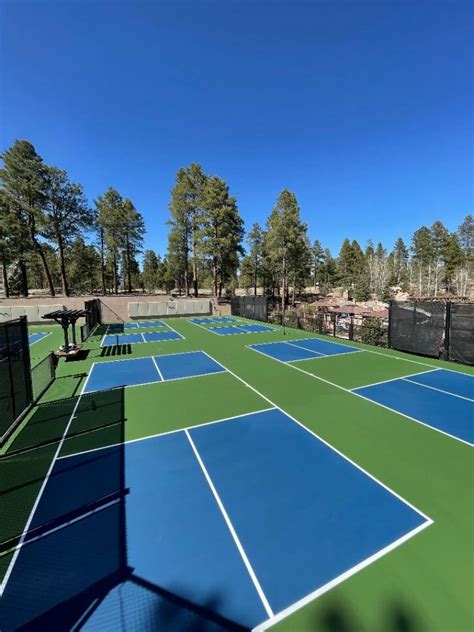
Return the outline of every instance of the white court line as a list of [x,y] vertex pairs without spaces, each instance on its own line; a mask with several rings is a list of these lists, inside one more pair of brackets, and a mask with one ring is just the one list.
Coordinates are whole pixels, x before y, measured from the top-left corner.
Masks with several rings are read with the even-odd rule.
[[230,519],[216,489],[199,453],[190,435],[188,430],[184,430],[186,435],[197,460],[207,481],[231,534],[238,550],[250,576],[264,607],[268,616],[273,618],[274,614],[260,584],[244,549]]
[[422,375],[430,373],[441,370],[436,368],[431,370],[426,371],[422,371],[415,373],[410,374],[406,376],[401,376],[384,380],[369,384],[357,387],[350,389],[352,391],[388,383],[396,381],[407,378],[413,377],[417,375]]
[[147,341],[144,336],[144,334],[140,332],[140,335],[144,343],[148,342]]
[[[87,518],[100,511],[107,509],[121,501],[121,499],[117,499],[108,502],[104,505],[80,515],[75,518],[57,526],[43,533],[28,540],[22,544],[19,543],[7,550],[2,552],[2,555],[8,554],[18,549],[23,548],[40,540],[45,538],[58,531],[68,527]],[[62,456],[57,459],[60,460]]]
[[152,360],[155,366],[161,380],[162,381],[164,381],[164,378],[158,365],[155,359],[155,357],[152,357]]
[[29,343],[29,345],[30,347],[37,343],[47,339],[45,338],[52,334],[52,332],[32,332],[32,333],[28,335],[41,334],[43,334],[42,337],[31,343]]
[[103,342],[104,344],[105,339],[108,334],[108,333],[110,326],[111,325],[107,325],[107,328],[101,341],[99,346],[100,346],[101,349],[104,345]]
[[[412,380],[408,379],[408,376],[400,379],[417,385],[436,391],[464,400],[471,402],[474,402],[474,399],[464,396],[436,387]],[[425,373],[421,373],[422,376]],[[421,374],[415,374],[416,376]]]
[[261,409],[255,411],[243,413],[207,422],[199,423],[193,425],[180,428],[155,434],[128,440],[87,450],[58,457],[58,460],[68,459],[78,455],[86,454],[126,445],[158,438],[182,432],[185,430],[190,430],[234,420],[240,418],[274,410],[276,409],[272,406],[267,408]]
[[82,397],[90,375],[90,373],[87,377],[80,394],[75,404],[70,417],[57,448],[37,496],[18,543],[18,547],[13,555],[2,582],[0,585],[0,597],[2,596],[17,559],[19,552],[27,534],[36,511],[50,477],[63,445],[67,434],[72,423],[75,418],[78,407]]
[[179,332],[170,325],[164,320],[163,321],[163,322],[166,326],[168,328],[172,331],[176,333],[181,339],[185,339],[185,337]]
[[[265,357],[276,361],[285,366],[288,366],[293,369],[299,371],[312,378],[325,383],[338,389],[370,402],[375,405],[395,413],[439,433],[449,437],[466,445],[473,446],[473,444],[452,434],[437,428],[427,423],[406,414],[398,410],[389,407],[361,394],[355,390],[351,390],[344,387],[307,371],[299,367],[294,365],[269,356],[253,347],[247,346],[249,348]],[[366,387],[362,386],[361,387],[357,387],[358,390]]]
[[397,547],[427,527],[434,523],[432,519],[392,489],[370,473],[313,431],[299,421],[231,370],[223,365],[217,359],[211,358],[216,362],[220,364],[229,373],[269,403],[306,431],[324,444],[399,500],[425,519],[425,523],[406,534],[377,553],[358,564],[316,591],[312,593],[258,626],[254,630],[258,631],[263,630],[284,618],[310,602],[356,573]]
[[[287,345],[288,344],[306,349],[308,349],[297,343],[312,340],[319,340],[318,338],[305,338],[301,339],[286,341]],[[346,353],[350,353],[356,351],[358,352],[363,350],[357,348],[350,345],[345,345],[339,344],[330,340],[331,344],[336,344],[337,346],[353,350],[349,352],[344,352],[337,354],[330,354],[333,355],[340,355]],[[321,352],[317,352],[312,349],[310,350],[315,352],[325,356],[329,354]],[[320,340],[322,342],[326,342],[324,341]]]
[[297,611],[336,586],[396,548],[432,524],[432,521],[427,521],[406,534],[389,545],[327,583],[298,601],[252,629],[252,632],[262,632]]
[[[299,421],[289,413],[275,403],[269,398],[255,388],[231,370],[214,358],[209,357],[213,360],[247,387],[254,391],[258,395],[270,404],[272,408],[275,408],[279,410],[306,431],[315,437],[336,453],[379,484],[409,507],[428,520],[432,519],[422,512],[378,479],[328,442],[320,436]],[[202,352],[208,355],[207,352]]]

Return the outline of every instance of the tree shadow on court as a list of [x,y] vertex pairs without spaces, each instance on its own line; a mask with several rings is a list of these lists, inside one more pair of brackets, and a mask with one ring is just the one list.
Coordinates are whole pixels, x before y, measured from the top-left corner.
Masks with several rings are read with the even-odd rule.
[[131,344],[126,344],[120,345],[112,345],[106,346],[102,348],[100,353],[100,357],[112,357],[125,355],[129,355],[133,353]]
[[[312,629],[316,632],[371,632],[359,619],[355,613],[348,607],[340,602],[333,601],[328,605],[317,609],[313,618]],[[376,629],[385,632],[426,632],[426,628],[415,609],[400,599],[395,599],[381,609],[380,621],[376,625]]]

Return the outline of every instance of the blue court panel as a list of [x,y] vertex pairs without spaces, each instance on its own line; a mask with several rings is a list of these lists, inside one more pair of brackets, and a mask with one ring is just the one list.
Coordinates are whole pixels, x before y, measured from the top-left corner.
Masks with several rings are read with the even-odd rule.
[[362,350],[357,348],[330,342],[314,338],[310,339],[306,339],[289,341],[288,344],[295,345],[320,354],[324,356],[333,355],[338,355],[348,353],[358,352]]
[[243,330],[248,333],[253,333],[270,332],[275,331],[273,328],[265,325],[253,324],[239,324],[238,327],[239,329]]
[[161,342],[175,340],[179,340],[183,338],[177,332],[170,330],[166,330],[164,331],[154,332],[150,332],[142,334],[145,339],[145,342]]
[[278,612],[323,586],[426,522],[425,518],[280,411],[275,409],[245,416],[231,421],[195,428],[189,431],[204,464],[226,510],[273,611]]
[[[137,323],[127,322],[128,323],[124,323],[123,326],[125,330],[130,330],[137,329],[138,327]],[[111,328],[113,326],[112,324]]]
[[144,341],[141,334],[123,334],[105,335],[101,343],[101,347],[109,346],[140,343],[143,343]]
[[233,317],[225,316],[221,317],[213,317],[193,318],[189,319],[189,322],[199,325],[211,324],[220,323],[228,323],[235,322],[237,319]]
[[218,614],[249,628],[267,618],[264,609],[214,497],[185,434],[181,432],[128,445],[126,453],[127,483],[131,491],[127,499],[127,528],[129,565],[133,567],[136,575],[193,603],[217,610]]
[[380,384],[354,389],[353,391],[371,400],[408,416],[425,424],[471,444],[474,444],[474,404],[470,401],[424,387],[407,380],[400,379]]
[[167,326],[163,321],[159,321],[159,320],[155,321],[149,320],[151,321],[140,321],[136,323],[135,323],[138,328],[149,328],[158,327],[156,328],[163,327],[167,327]]
[[207,329],[213,333],[220,335],[231,335],[242,334],[246,333],[246,332],[235,326],[221,326],[217,327],[210,327]]
[[30,346],[41,340],[49,335],[49,333],[37,332],[28,335],[29,344]]
[[453,371],[441,369],[413,376],[410,376],[409,380],[421,384],[442,390],[459,396],[468,398],[474,401],[474,376],[471,376]]
[[95,363],[92,368],[84,391],[85,393],[98,391],[111,388],[143,384],[162,381],[151,357],[144,358]]
[[272,358],[285,362],[321,357],[314,352],[282,342],[278,342],[276,343],[266,343],[254,345],[250,345],[251,348]]
[[156,356],[155,360],[165,380],[184,378],[213,373],[225,372],[224,368],[204,353],[200,351],[173,355]]
[[[150,631],[163,628],[172,632],[194,629],[188,613],[167,603],[163,614],[154,613],[164,591],[248,629],[266,621],[268,617],[186,433],[182,431],[56,460],[31,526],[31,530],[59,518],[63,520],[61,528],[27,544],[20,551],[2,598],[0,628],[6,632],[18,629],[36,617],[52,613],[55,606],[67,603],[99,582],[131,568],[140,585],[159,588],[131,594],[128,581],[112,589],[96,611],[84,620],[86,630],[120,629],[128,622],[128,629]],[[188,430],[272,609],[276,614],[424,524],[426,519],[281,412],[275,409]],[[70,629],[71,611],[63,609],[41,629]],[[84,599],[84,611],[89,613],[90,599]],[[65,526],[66,519],[82,518]]]

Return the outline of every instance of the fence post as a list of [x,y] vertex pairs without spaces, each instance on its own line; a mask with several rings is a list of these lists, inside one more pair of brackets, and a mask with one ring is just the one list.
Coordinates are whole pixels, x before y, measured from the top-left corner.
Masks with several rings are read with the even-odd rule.
[[333,337],[336,337],[336,333],[337,319],[337,314],[334,313],[333,316]]
[[353,341],[353,328],[354,326],[353,315],[350,316],[349,333],[349,340]]
[[449,300],[446,304],[445,323],[444,351],[444,359],[450,359],[450,338],[451,316],[451,303]]

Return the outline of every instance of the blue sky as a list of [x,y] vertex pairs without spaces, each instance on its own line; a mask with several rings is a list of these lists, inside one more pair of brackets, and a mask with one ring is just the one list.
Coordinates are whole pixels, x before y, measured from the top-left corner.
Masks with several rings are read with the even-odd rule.
[[380,1],[282,2],[175,0],[165,2],[4,0],[1,4],[1,150],[18,138],[30,139],[46,162],[66,169],[72,179],[83,184],[90,202],[110,185],[132,199],[145,218],[148,230],[145,245],[163,253],[166,248],[166,223],[171,186],[177,169],[194,161],[201,163],[207,172],[221,175],[230,185],[248,229],[254,221],[264,222],[280,191],[286,187],[296,193],[312,239],[318,238],[336,254],[345,236],[365,244],[369,238],[391,247],[398,235],[408,239],[417,227],[440,219],[453,230],[472,209],[473,69],[473,5],[469,2]]

